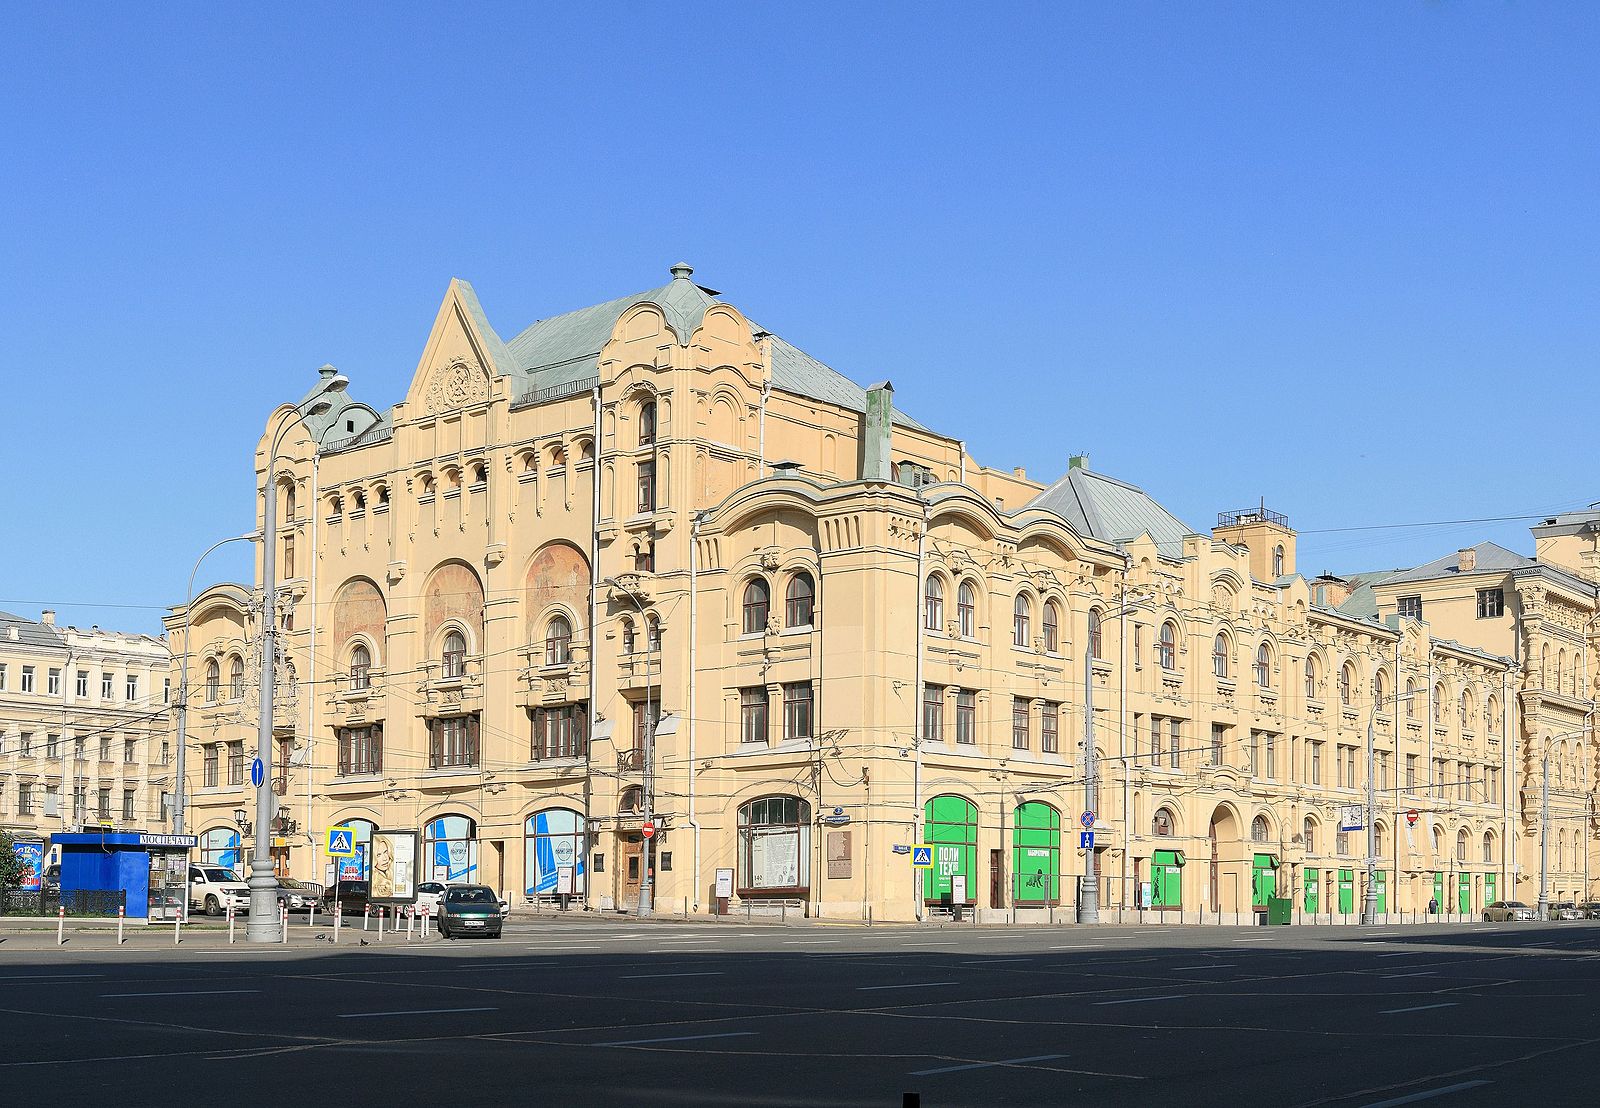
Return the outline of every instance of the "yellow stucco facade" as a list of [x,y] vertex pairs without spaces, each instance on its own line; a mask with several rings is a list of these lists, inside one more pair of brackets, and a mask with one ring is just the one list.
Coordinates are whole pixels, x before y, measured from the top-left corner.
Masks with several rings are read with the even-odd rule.
[[[958,899],[989,920],[1069,918],[1082,875],[1097,880],[1103,918],[1243,921],[1281,895],[1307,920],[1355,919],[1365,886],[1366,830],[1340,831],[1365,805],[1371,737],[1380,912],[1467,911],[1529,890],[1528,733],[1582,722],[1589,692],[1531,695],[1511,637],[1399,617],[1379,585],[1375,613],[1345,611],[1352,583],[1299,577],[1289,521],[1262,508],[1224,514],[1213,531],[1193,533],[1140,490],[1096,473],[1081,458],[1052,486],[975,462],[959,440],[928,430],[892,406],[892,387],[861,390],[694,283],[681,265],[662,289],[540,322],[507,343],[491,329],[469,285],[451,283],[404,398],[385,412],[353,402],[330,368],[303,402],[274,411],[256,450],[257,489],[276,498],[283,661],[272,774],[280,797],[279,871],[324,881],[328,826],[421,830],[426,877],[484,880],[518,901],[552,902],[564,866],[591,909],[633,908],[648,868],[657,912],[694,914],[729,909],[882,920],[944,915]],[[221,858],[249,791],[229,774],[231,742],[254,757],[253,678],[230,684],[233,658],[249,666],[260,592],[222,586],[167,619],[176,660],[188,645],[188,826]],[[1587,824],[1561,876],[1568,896],[1586,869]],[[1093,735],[1099,784],[1086,786],[1085,734]],[[934,845],[932,870],[914,869],[911,847]],[[1092,808],[1093,848],[1081,847],[1080,815]],[[274,482],[267,454],[282,435]]]

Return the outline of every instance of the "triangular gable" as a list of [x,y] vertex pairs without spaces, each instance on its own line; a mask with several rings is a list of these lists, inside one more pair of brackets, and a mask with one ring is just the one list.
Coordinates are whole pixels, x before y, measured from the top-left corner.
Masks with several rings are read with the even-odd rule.
[[488,400],[490,379],[515,374],[517,369],[500,337],[490,325],[471,284],[458,278],[452,279],[437,314],[407,394],[408,410],[416,415],[472,405]]

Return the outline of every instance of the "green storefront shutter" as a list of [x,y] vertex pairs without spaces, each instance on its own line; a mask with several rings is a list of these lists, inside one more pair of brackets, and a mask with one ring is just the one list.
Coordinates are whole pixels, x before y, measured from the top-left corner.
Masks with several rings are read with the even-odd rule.
[[1338,910],[1342,913],[1348,914],[1354,911],[1354,871],[1350,869],[1340,869],[1337,874],[1338,888]]
[[1484,901],[1486,905],[1494,903],[1498,899],[1497,892],[1497,875],[1491,873],[1485,875],[1484,882]]
[[1253,907],[1265,910],[1268,898],[1276,895],[1276,869],[1272,855],[1256,854],[1253,858],[1253,878],[1252,883]]
[[924,841],[934,846],[934,865],[923,871],[924,898],[929,901],[939,902],[952,893],[952,877],[958,873],[966,877],[968,901],[975,901],[977,896],[976,870],[977,812],[975,805],[960,796],[946,795],[933,798],[925,805]]
[[1060,812],[1048,804],[1030,801],[1015,808],[1013,838],[1013,896],[1017,905],[1058,903],[1060,892],[1060,849],[1061,833]]
[[1447,911],[1447,905],[1445,897],[1444,873],[1440,872],[1434,872],[1434,886],[1433,899],[1437,905],[1437,911]]
[[1471,875],[1467,873],[1460,873],[1458,880],[1458,904],[1457,911],[1462,914],[1469,914],[1471,910]]
[[1374,876],[1374,883],[1376,891],[1376,911],[1380,914],[1386,914],[1388,910],[1387,901],[1387,875],[1385,871],[1377,870]]
[[1181,908],[1181,888],[1182,866],[1179,853],[1175,851],[1155,851],[1153,857],[1151,871],[1152,907],[1167,908]]
[[1308,913],[1315,914],[1319,911],[1320,887],[1320,873],[1318,869],[1308,867],[1304,871],[1304,910]]

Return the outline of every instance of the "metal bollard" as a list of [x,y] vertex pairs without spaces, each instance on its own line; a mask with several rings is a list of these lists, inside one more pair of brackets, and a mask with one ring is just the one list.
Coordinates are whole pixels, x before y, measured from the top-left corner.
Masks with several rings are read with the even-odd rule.
[[287,944],[288,940],[288,912],[286,904],[280,906],[280,910],[282,934],[282,942]]
[[336,904],[334,911],[333,940],[334,944],[338,944],[339,936],[342,920],[342,905]]
[[119,906],[118,911],[118,930],[117,941],[119,946],[124,944],[125,906]]
[[363,927],[364,932],[369,930],[369,926],[371,914],[371,905],[369,904],[364,908]]
[[230,946],[235,942],[235,912],[234,908],[230,906],[227,910],[227,916],[229,939]]
[[385,910],[381,905],[378,910],[378,919],[377,940],[381,943],[384,933]]
[[316,911],[315,903],[313,903],[308,910],[308,929],[314,928],[315,915]]
[[64,904],[58,907],[58,945],[64,945],[65,940],[64,935],[64,925],[65,911]]
[[416,923],[415,908],[413,906],[407,909],[407,924],[406,933],[408,942],[412,940]]
[[184,913],[179,913],[174,916],[174,945],[178,945],[181,941],[181,926],[184,920]]

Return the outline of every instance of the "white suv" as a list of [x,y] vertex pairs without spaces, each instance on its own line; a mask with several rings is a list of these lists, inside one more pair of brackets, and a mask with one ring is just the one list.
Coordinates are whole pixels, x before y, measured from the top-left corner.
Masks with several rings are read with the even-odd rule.
[[191,864],[189,868],[189,901],[191,910],[197,908],[212,916],[221,916],[229,907],[241,914],[249,912],[250,889],[233,871],[212,864]]

